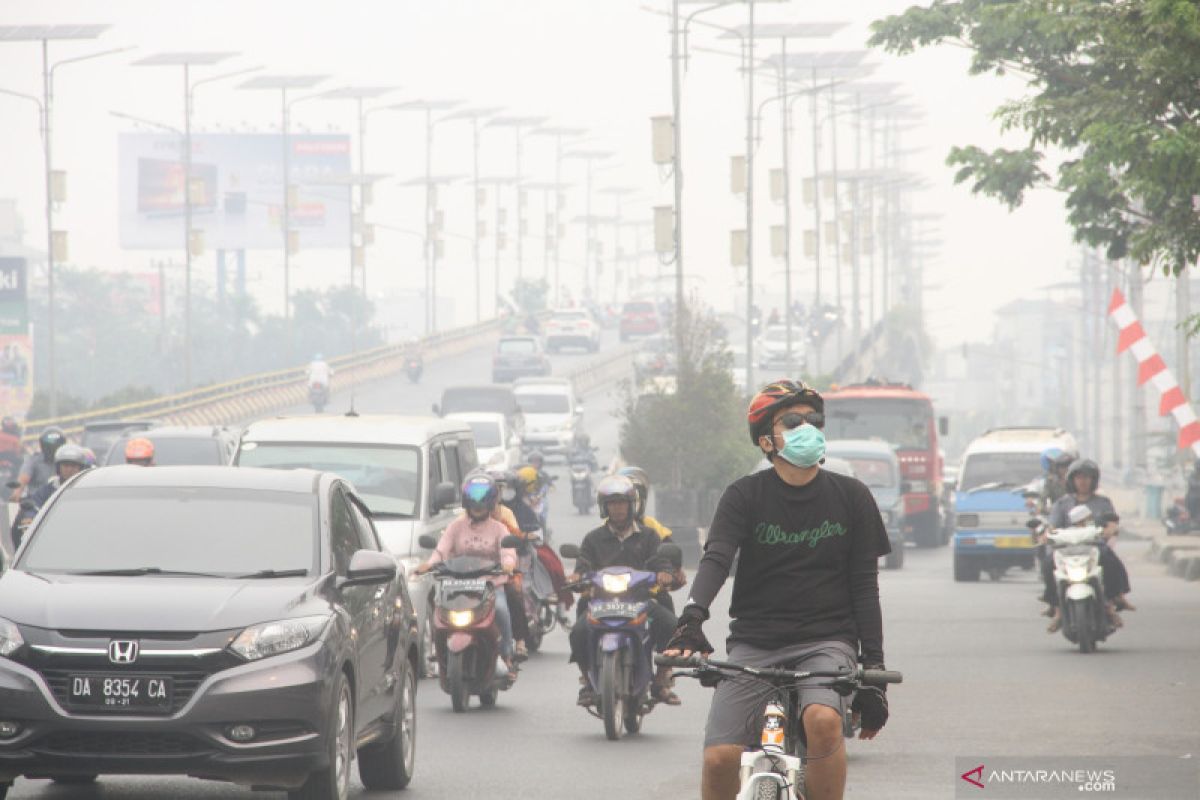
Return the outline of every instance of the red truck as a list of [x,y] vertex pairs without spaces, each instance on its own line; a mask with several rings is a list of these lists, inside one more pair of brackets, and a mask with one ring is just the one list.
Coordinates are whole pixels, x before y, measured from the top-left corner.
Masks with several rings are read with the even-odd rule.
[[907,539],[922,547],[933,547],[946,543],[948,529],[945,523],[950,513],[942,504],[942,460],[937,437],[948,433],[948,420],[944,417],[935,420],[933,405],[929,396],[906,385],[871,380],[861,384],[836,387],[824,395],[826,410],[826,438],[831,439],[872,439],[887,442],[896,450],[900,464],[903,500],[902,529]]

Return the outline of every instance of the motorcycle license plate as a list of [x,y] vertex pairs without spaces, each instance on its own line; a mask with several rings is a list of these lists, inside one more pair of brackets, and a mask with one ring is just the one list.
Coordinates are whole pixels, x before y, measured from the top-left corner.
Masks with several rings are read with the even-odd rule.
[[479,579],[443,579],[439,584],[444,593],[481,593],[485,591],[487,586],[487,582]]
[[635,618],[641,611],[643,604],[639,603],[616,601],[601,601],[591,603],[588,610],[591,616],[598,618]]
[[998,536],[993,539],[994,546],[1001,548],[1023,548],[1032,547],[1033,543],[1031,537],[1027,536]]
[[69,701],[72,706],[100,710],[111,710],[118,711],[129,710],[170,711],[173,689],[172,678],[140,675],[135,677],[116,675],[72,675],[69,679]]

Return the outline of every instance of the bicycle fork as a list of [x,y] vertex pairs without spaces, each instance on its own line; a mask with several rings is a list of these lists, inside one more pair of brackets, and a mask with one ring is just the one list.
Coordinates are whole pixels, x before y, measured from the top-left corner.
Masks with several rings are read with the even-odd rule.
[[740,769],[740,791],[736,800],[803,800],[804,765],[802,758],[787,753],[787,730],[788,722],[786,708],[780,703],[772,699],[766,703],[759,749],[745,751],[742,755]]

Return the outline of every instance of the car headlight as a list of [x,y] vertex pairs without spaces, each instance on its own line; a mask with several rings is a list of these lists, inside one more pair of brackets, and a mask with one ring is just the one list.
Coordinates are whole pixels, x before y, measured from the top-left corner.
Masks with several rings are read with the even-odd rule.
[[450,610],[447,615],[450,625],[457,627],[466,627],[472,624],[474,620],[474,613],[473,609],[468,609],[464,610]]
[[316,640],[324,629],[331,617],[324,615],[320,615],[262,623],[246,628],[239,634],[229,646],[232,651],[247,661],[253,661],[295,650],[305,646]]
[[0,618],[0,656],[5,657],[9,657],[23,645],[24,641],[17,626],[9,620]]
[[619,594],[627,591],[632,577],[630,573],[625,573],[621,574],[604,574],[602,577],[602,584],[604,591],[614,594]]

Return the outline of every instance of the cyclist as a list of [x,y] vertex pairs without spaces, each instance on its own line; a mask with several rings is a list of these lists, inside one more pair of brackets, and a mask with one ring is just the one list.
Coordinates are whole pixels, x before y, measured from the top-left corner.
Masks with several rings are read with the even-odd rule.
[[[727,488],[718,505],[693,587],[667,651],[670,656],[713,652],[701,626],[737,555],[737,565],[730,612],[729,661],[751,666],[816,670],[851,669],[858,660],[866,667],[883,668],[884,660],[877,559],[891,551],[884,525],[870,491],[859,480],[821,469],[825,450],[823,397],[801,381],[781,380],[765,386],[751,401],[748,411],[749,435],[773,466],[741,478]],[[745,748],[757,742],[763,699],[753,682],[726,679],[716,687],[706,727],[702,789],[703,800],[732,800],[738,792],[740,756]],[[847,767],[843,741],[844,699],[831,688],[800,685],[801,722],[812,759],[807,773],[808,800],[836,800],[843,797]],[[886,697],[880,689],[865,687],[857,691],[852,708],[862,722],[860,738],[873,739],[889,718]]]

